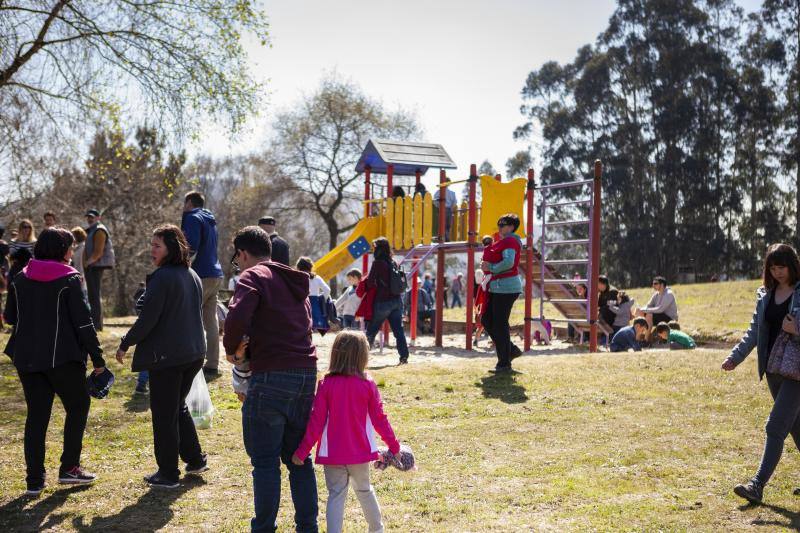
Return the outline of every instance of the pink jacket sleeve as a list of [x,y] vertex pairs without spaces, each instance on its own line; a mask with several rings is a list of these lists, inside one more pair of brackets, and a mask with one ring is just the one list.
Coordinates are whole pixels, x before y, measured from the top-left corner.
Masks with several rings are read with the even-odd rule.
[[384,413],[380,394],[376,384],[370,380],[371,394],[369,405],[369,415],[374,428],[393,454],[399,453],[400,449],[400,444],[396,437],[386,414]]
[[299,458],[303,459],[307,457],[313,447],[319,440],[322,434],[328,416],[327,391],[324,380],[322,380],[319,385],[313,404],[305,434],[298,448],[295,453]]

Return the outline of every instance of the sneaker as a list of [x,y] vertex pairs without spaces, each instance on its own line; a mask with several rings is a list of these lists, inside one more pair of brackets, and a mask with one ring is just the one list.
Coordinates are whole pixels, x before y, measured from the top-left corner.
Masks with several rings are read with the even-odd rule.
[[156,472],[148,476],[145,476],[144,479],[148,484],[151,487],[170,489],[175,489],[180,486],[179,482],[170,480],[161,475],[160,472]]
[[752,480],[744,484],[737,485],[734,489],[734,493],[752,503],[761,503],[763,494],[763,486],[755,481]]
[[408,358],[401,358],[399,361],[399,365],[403,365],[408,364]]
[[509,360],[513,360],[517,358],[522,355],[522,351],[519,347],[512,343],[510,349]]
[[24,494],[32,496],[38,496],[43,490],[45,486],[44,480],[37,482],[27,482],[27,488]]
[[202,456],[202,461],[195,465],[191,465],[187,464],[185,471],[187,475],[196,475],[204,472],[209,470],[207,459],[207,454],[203,453]]
[[149,393],[148,384],[145,382],[141,383],[137,383],[137,385],[135,388],[135,394],[140,395],[146,395]]
[[80,466],[76,466],[67,471],[59,472],[59,483],[64,484],[92,484],[96,479],[97,475],[84,471]]

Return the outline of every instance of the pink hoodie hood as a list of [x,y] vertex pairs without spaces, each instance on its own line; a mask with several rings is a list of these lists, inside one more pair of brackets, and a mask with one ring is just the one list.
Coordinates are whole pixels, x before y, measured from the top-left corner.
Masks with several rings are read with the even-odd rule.
[[28,278],[35,281],[48,282],[74,274],[79,274],[77,270],[70,266],[57,261],[50,261],[31,259],[23,270],[23,274]]

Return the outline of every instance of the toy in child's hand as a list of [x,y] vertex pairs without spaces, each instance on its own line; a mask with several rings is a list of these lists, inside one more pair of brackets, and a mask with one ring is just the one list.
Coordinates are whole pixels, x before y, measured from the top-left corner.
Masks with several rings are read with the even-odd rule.
[[410,446],[403,444],[400,448],[400,452],[396,455],[387,449],[383,448],[379,448],[378,452],[380,456],[374,463],[374,467],[380,470],[385,470],[388,466],[392,466],[402,471],[408,471],[417,469],[413,452]]

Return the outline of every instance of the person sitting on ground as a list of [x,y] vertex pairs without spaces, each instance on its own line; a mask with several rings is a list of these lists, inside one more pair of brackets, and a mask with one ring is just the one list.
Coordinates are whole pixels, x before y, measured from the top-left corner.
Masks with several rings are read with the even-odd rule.
[[696,344],[692,337],[685,333],[679,330],[673,330],[666,322],[661,322],[656,327],[656,334],[663,340],[668,342],[671,350],[678,350],[695,349]]
[[322,333],[326,332],[330,328],[327,318],[327,301],[330,297],[331,291],[327,283],[313,272],[314,264],[309,257],[300,257],[296,264],[296,269],[309,275],[310,279],[309,288],[309,300],[311,305],[314,328]]
[[342,319],[342,329],[356,329],[356,313],[361,303],[362,298],[357,293],[357,288],[362,278],[362,272],[358,269],[352,269],[346,275],[346,279],[349,285],[335,302],[337,313]]
[[646,320],[642,318],[635,318],[632,326],[623,327],[612,338],[609,348],[610,352],[626,352],[631,349],[638,352],[642,350],[639,340],[642,336],[646,335],[648,328]]
[[646,306],[638,310],[637,315],[646,319],[650,329],[656,324],[669,321],[678,320],[678,313],[677,302],[674,294],[671,289],[667,287],[667,280],[662,276],[656,276],[653,280],[652,284],[655,291]]
[[[420,333],[428,332],[433,333],[435,321],[435,312],[433,300],[429,294],[418,283],[417,310],[417,328]],[[412,291],[409,287],[404,296],[405,315],[410,319],[411,313],[411,297]],[[426,327],[427,321],[429,321],[429,326]]]
[[610,329],[616,318],[616,314],[608,305],[609,302],[616,302],[618,298],[618,290],[610,284],[608,276],[602,275],[598,277],[598,301],[599,317]]
[[83,438],[90,406],[90,398],[86,383],[87,353],[97,375],[103,373],[105,366],[103,354],[80,283],[80,274],[69,265],[73,252],[73,235],[64,228],[51,228],[43,230],[34,249],[34,256],[21,273],[10,281],[4,320],[15,328],[5,349],[17,370],[24,394],[27,410],[23,441],[26,469],[27,495],[37,495],[44,489],[46,438],[54,397],[58,395],[66,412],[63,435],[63,452],[60,459],[59,482],[66,484],[89,484],[97,477],[81,468],[80,461]]
[[621,329],[629,325],[631,318],[633,318],[633,308],[636,301],[630,298],[625,291],[618,291],[618,296],[616,301],[610,300],[607,305],[615,314],[615,319],[612,325],[613,334],[615,334]]
[[[572,324],[568,324],[567,328],[568,332],[568,339],[577,339],[579,343],[585,342],[585,339],[588,339],[588,333],[584,331],[579,333],[578,329],[573,326]],[[588,291],[586,284],[580,283],[574,286],[577,299],[586,299]]]

